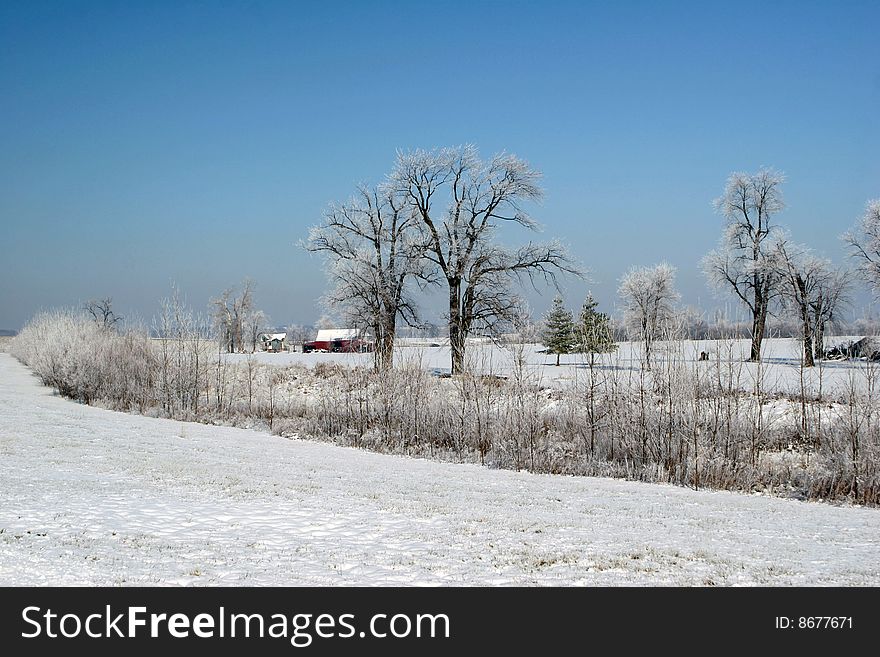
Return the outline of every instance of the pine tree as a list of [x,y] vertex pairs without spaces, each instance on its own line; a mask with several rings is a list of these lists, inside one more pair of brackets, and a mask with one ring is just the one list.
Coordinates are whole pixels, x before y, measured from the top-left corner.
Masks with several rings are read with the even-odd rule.
[[560,366],[560,355],[570,353],[576,344],[575,327],[572,313],[564,307],[561,295],[553,299],[553,304],[545,319],[545,327],[543,335],[543,343],[547,348],[548,353],[557,354],[556,366]]
[[596,353],[606,353],[614,350],[616,346],[613,340],[613,334],[609,316],[596,310],[598,304],[590,293],[582,306],[576,331],[578,341],[577,351],[591,355],[591,361]]
[[597,404],[598,391],[605,385],[605,380],[596,369],[595,354],[613,351],[617,347],[613,340],[613,333],[608,315],[596,311],[598,305],[590,292],[584,303],[581,310],[575,330],[578,340],[576,350],[581,353],[589,354],[589,375],[587,391],[587,418],[589,426],[589,450],[590,458],[594,456],[595,444],[599,423],[605,414],[601,406]]

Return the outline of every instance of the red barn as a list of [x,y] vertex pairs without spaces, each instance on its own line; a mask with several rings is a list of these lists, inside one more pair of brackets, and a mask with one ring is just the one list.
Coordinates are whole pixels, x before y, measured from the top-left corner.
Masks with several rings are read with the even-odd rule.
[[359,331],[355,329],[325,329],[319,330],[315,340],[303,343],[303,353],[315,352],[352,353],[372,351],[372,343],[363,339]]

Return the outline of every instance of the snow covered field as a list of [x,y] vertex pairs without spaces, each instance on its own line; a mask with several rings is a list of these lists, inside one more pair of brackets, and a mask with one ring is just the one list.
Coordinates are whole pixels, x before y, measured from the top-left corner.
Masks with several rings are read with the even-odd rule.
[[[791,338],[768,338],[762,343],[763,364],[745,362],[749,355],[750,341],[745,339],[731,340],[687,340],[672,342],[657,341],[654,354],[662,359],[663,355],[674,352],[677,359],[686,362],[696,362],[703,351],[709,354],[710,362],[701,365],[711,367],[719,357],[725,368],[732,362],[740,369],[741,386],[749,392],[760,374],[764,391],[797,394],[800,390],[802,372],[807,392],[818,393],[820,385],[824,396],[832,396],[846,386],[850,374],[865,369],[864,361],[820,361],[815,368],[801,369],[801,342]],[[525,359],[543,385],[556,387],[568,385],[585,376],[586,356],[579,354],[562,355],[560,368],[555,366],[556,355],[542,353],[542,345],[531,344],[524,347]],[[399,340],[395,353],[396,363],[415,362],[424,368],[439,373],[450,373],[450,348],[442,344],[443,339],[428,340]],[[252,356],[262,363],[281,365],[300,364],[311,367],[318,363],[337,363],[354,366],[372,366],[373,354],[315,353],[276,353],[258,352]],[[486,343],[469,345],[468,356],[478,370],[499,375],[509,375],[513,368],[514,350]],[[641,343],[621,342],[615,352],[595,356],[599,368],[638,371],[643,360]],[[862,336],[826,337],[826,347],[857,340]],[[224,356],[233,363],[248,359],[248,354],[228,354]],[[855,378],[859,386],[863,376]]]
[[542,476],[393,457],[243,430],[147,418],[80,405],[57,397],[8,354],[0,354],[0,584],[7,585],[342,585],[625,585],[803,585],[807,584],[880,585],[880,511],[606,479]]

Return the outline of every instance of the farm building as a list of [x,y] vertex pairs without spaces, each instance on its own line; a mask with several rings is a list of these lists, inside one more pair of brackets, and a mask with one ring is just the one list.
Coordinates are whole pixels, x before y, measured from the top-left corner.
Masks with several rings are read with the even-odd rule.
[[287,338],[286,333],[275,333],[273,334],[265,333],[260,336],[261,346],[262,350],[264,351],[276,353],[286,351],[287,347],[286,337]]
[[318,331],[315,340],[303,343],[303,353],[317,351],[351,353],[372,351],[373,345],[356,329],[323,329]]

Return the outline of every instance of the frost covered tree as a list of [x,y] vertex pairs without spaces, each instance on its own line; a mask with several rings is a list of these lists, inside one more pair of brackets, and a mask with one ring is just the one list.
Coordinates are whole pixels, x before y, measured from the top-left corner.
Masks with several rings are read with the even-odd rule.
[[258,344],[260,340],[260,334],[265,331],[270,321],[268,316],[263,310],[255,310],[247,317],[246,334],[248,344],[252,353],[256,352]]
[[836,321],[841,311],[849,302],[850,275],[844,270],[833,270],[821,281],[816,296],[811,303],[811,310],[813,314],[814,328],[814,354],[816,359],[821,359],[825,357],[824,337],[828,324]]
[[675,305],[680,298],[674,286],[675,268],[666,263],[661,263],[653,267],[637,267],[632,269],[622,278],[618,291],[623,308],[624,323],[630,336],[644,343],[644,361],[646,369],[650,369],[653,343],[671,329],[672,322],[675,317]]
[[824,356],[824,332],[827,323],[832,320],[845,300],[846,288],[846,277],[843,273],[835,271],[828,260],[815,255],[805,246],[782,241],[777,245],[774,260],[782,284],[780,291],[783,307],[789,310],[797,320],[800,328],[803,345],[803,367],[813,367],[816,359]]
[[868,201],[863,217],[855,229],[844,234],[843,239],[850,248],[851,254],[858,262],[858,272],[871,287],[876,296],[880,297],[880,199]]
[[255,340],[251,340],[250,333],[255,331],[254,327],[259,326],[265,322],[265,315],[256,308],[254,298],[255,284],[249,279],[245,279],[242,283],[241,294],[236,294],[235,288],[228,288],[210,302],[211,315],[221,348],[229,353],[244,352],[249,343],[251,347],[255,349]]
[[411,284],[415,282],[430,283],[431,275],[424,260],[426,246],[420,220],[406,198],[388,185],[372,189],[361,186],[352,200],[329,207],[322,224],[312,228],[306,248],[325,256],[331,287],[325,298],[329,306],[342,312],[348,321],[359,328],[372,330],[375,341],[375,367],[380,370],[392,367],[394,342],[398,318],[413,326],[417,320],[417,306],[411,294]]
[[564,302],[561,296],[556,296],[545,318],[542,342],[547,348],[547,352],[556,355],[556,367],[560,366],[560,355],[571,353],[576,344],[575,327],[573,316],[570,310],[564,308]]
[[458,148],[400,153],[391,179],[397,191],[406,197],[419,218],[426,233],[428,246],[427,258],[439,272],[448,292],[447,316],[453,374],[463,372],[467,337],[476,331],[497,335],[520,314],[521,303],[512,291],[512,283],[526,280],[534,285],[537,278],[555,285],[558,273],[578,273],[565,248],[556,242],[527,244],[518,248],[504,248],[497,243],[498,229],[505,224],[515,224],[534,231],[539,227],[525,210],[525,204],[541,199],[540,174],[514,155],[501,153],[484,162],[472,145]]
[[188,306],[178,287],[173,284],[170,296],[160,300],[160,312],[154,320],[154,334],[160,338],[159,347],[158,388],[164,411],[171,417],[180,412],[198,412],[201,392],[208,383],[207,360],[203,352],[202,341],[208,337],[208,320],[194,313]]
[[703,258],[703,268],[713,288],[730,290],[750,311],[752,318],[750,361],[760,361],[761,346],[765,331],[769,309],[778,288],[776,271],[770,259],[777,227],[772,222],[773,217],[784,208],[781,189],[785,176],[773,170],[764,168],[753,174],[736,172],[729,176],[722,196],[714,201],[715,209],[725,218],[726,226],[719,247]]
[[217,297],[210,300],[211,316],[219,344],[219,348],[229,353],[235,352],[235,336],[232,305],[233,288],[227,288]]
[[597,311],[598,304],[590,293],[582,306],[575,331],[577,339],[577,350],[581,353],[590,354],[591,366],[597,353],[606,353],[614,350],[616,346],[613,339],[613,331],[609,315]]
[[314,335],[314,329],[311,327],[298,324],[291,324],[286,327],[288,344],[291,345],[293,351],[296,351],[297,346],[301,347],[303,343],[311,339]]

